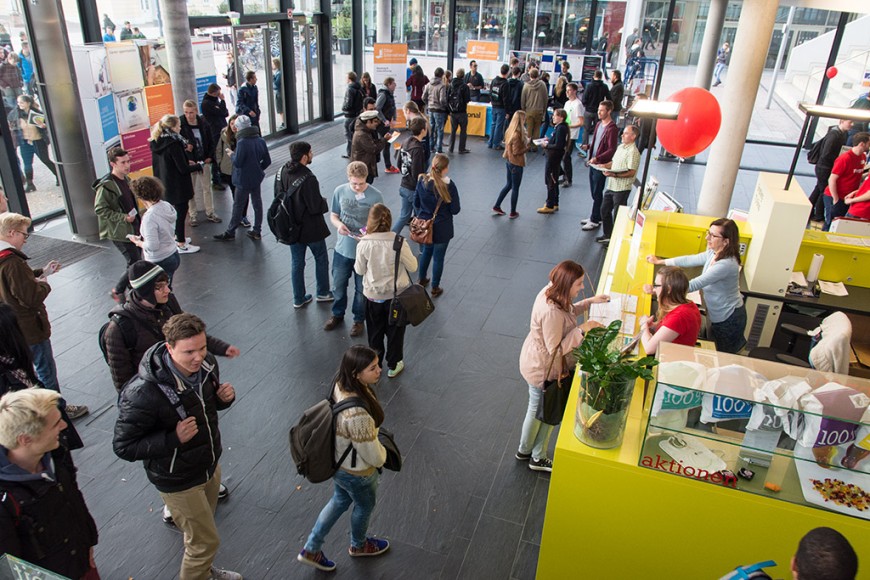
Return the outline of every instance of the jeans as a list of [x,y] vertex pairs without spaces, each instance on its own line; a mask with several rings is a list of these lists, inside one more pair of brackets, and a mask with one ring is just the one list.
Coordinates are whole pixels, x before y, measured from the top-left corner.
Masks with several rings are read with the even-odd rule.
[[829,231],[832,223],[835,218],[842,217],[846,215],[848,208],[842,198],[835,204],[832,196],[826,195],[822,195],[822,199],[824,204],[824,224],[823,231]]
[[394,224],[392,230],[395,233],[399,234],[406,225],[410,222],[413,212],[413,203],[415,195],[415,191],[400,186],[401,209],[399,217]]
[[603,233],[606,238],[610,237],[612,233],[617,211],[620,206],[626,206],[631,190],[615,191],[607,190],[603,197],[601,209],[601,214],[603,226]]
[[42,383],[45,388],[59,392],[59,386],[57,378],[57,370],[54,358],[50,338],[36,344],[30,345],[30,349],[33,357],[33,362],[38,379]]
[[340,469],[333,475],[334,495],[320,513],[314,526],[304,546],[306,552],[315,553],[320,551],[326,536],[344,512],[353,504],[353,510],[351,516],[351,547],[360,548],[365,544],[368,526],[376,501],[376,497],[379,480],[379,475],[377,471],[368,476],[357,476]]
[[[366,324],[369,347],[376,351],[382,367],[385,359],[389,369],[395,369],[399,362],[403,361],[403,345],[406,326],[389,325],[389,320],[391,301],[377,302],[366,299]],[[386,338],[386,350],[383,345]],[[386,352],[386,360],[384,356]]]
[[506,113],[504,107],[492,107],[492,126],[490,132],[490,136],[487,142],[487,146],[490,148],[494,148],[499,147],[503,139]]
[[155,263],[155,265],[160,266],[166,273],[169,278],[170,288],[174,273],[180,265],[180,255],[178,252],[174,252],[173,254],[163,260]]
[[332,307],[332,315],[337,318],[343,318],[347,307],[348,295],[348,283],[351,275],[354,279],[355,291],[352,307],[353,321],[362,323],[365,319],[365,298],[363,294],[362,276],[354,272],[355,259],[346,257],[334,251],[332,268],[334,301]]
[[423,279],[427,277],[430,261],[433,262],[432,287],[440,287],[441,275],[442,277],[445,256],[449,242],[437,243],[429,245],[421,245],[420,263],[418,273],[418,278]]
[[[596,127],[599,121],[595,111],[592,112],[584,111],[584,127],[586,135],[586,143],[590,145],[595,132]],[[592,153],[590,148],[589,155],[591,158]]]
[[252,190],[246,190],[238,186],[235,192],[232,217],[226,232],[234,235],[236,229],[240,226],[243,216],[243,209],[246,205],[249,197],[254,210],[254,217],[253,232],[261,234],[263,215],[263,207],[261,193],[260,189]]
[[25,140],[21,139],[19,145],[25,173],[32,179],[33,165],[33,158],[35,154],[49,170],[56,176],[57,174],[56,167],[49,157],[48,146],[44,139],[39,139],[29,143]]
[[533,460],[539,460],[547,458],[549,440],[554,426],[543,423],[535,418],[538,407],[542,404],[543,396],[542,389],[529,384],[529,403],[523,425],[518,453],[525,454],[531,453]]
[[451,135],[449,147],[451,154],[454,150],[454,144],[457,131],[458,129],[460,134],[459,141],[459,150],[462,151],[466,150],[468,118],[468,114],[467,113],[451,113],[450,117],[451,121]]
[[434,111],[430,111],[430,122],[432,129],[433,142],[432,143],[433,148],[436,153],[441,153],[442,151],[444,132],[444,127],[446,122],[447,116],[446,112]]
[[713,337],[717,350],[721,352],[736,354],[746,345],[745,334],[745,330],[747,319],[747,314],[745,304],[738,308],[725,320],[721,322],[711,324]]
[[507,179],[506,184],[501,191],[498,196],[495,206],[500,208],[502,202],[510,190],[512,192],[511,199],[511,213],[515,213],[519,194],[519,190],[522,180],[524,167],[511,164],[510,162],[506,162],[506,173]]
[[714,68],[714,76],[715,84],[721,84],[721,74],[725,71],[726,67],[726,63],[717,62]]
[[305,300],[305,281],[304,272],[305,268],[306,248],[310,249],[315,261],[316,296],[329,296],[328,254],[325,239],[316,242],[306,243],[296,243],[290,245],[291,255],[291,280],[294,300],[294,304],[302,304]]
[[593,202],[590,218],[592,222],[601,223],[601,208],[605,183],[606,179],[603,172],[595,170],[590,167],[589,172],[590,189]]

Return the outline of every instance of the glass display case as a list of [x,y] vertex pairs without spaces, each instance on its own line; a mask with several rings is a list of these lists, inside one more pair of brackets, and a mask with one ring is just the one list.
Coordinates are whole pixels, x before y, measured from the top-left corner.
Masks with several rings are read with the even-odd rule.
[[640,466],[741,491],[870,520],[870,380],[671,344],[659,346],[657,383],[647,396],[648,424],[641,444]]

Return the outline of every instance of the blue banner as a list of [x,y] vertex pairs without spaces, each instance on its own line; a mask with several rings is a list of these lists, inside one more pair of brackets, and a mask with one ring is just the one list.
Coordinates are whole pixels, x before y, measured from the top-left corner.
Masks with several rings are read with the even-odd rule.
[[209,85],[217,82],[217,78],[215,74],[210,76],[203,77],[199,77],[196,79],[197,91],[197,104],[201,103],[203,97],[206,93]]
[[119,131],[115,108],[113,95],[109,94],[97,99],[103,138],[103,142],[108,142],[118,137]]

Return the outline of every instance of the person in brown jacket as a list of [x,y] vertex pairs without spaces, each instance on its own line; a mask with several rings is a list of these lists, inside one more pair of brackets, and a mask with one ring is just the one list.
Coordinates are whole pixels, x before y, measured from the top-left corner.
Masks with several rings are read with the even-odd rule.
[[495,215],[502,216],[506,214],[501,208],[501,204],[508,192],[512,190],[510,219],[518,218],[517,205],[520,185],[522,180],[525,163],[525,154],[530,150],[530,140],[526,128],[526,113],[520,109],[512,117],[511,122],[505,135],[505,150],[502,157],[506,160],[507,180],[505,185],[499,194],[496,202],[492,209]]
[[[46,278],[57,271],[61,265],[53,259],[44,268],[33,270],[26,263],[27,258],[22,249],[30,235],[27,231],[31,224],[30,218],[16,213],[8,212],[0,215],[0,300],[12,307],[17,317],[24,337],[31,350],[38,379],[47,388],[60,392],[50,338],[51,328],[44,302],[51,290]],[[66,405],[66,411],[71,420],[89,413],[86,406]]]
[[383,148],[385,140],[389,140],[392,134],[388,132],[382,139],[376,130],[380,122],[377,110],[364,111],[360,116],[353,137],[351,148],[351,161],[360,161],[366,164],[368,171],[367,181],[370,185],[378,175],[377,168],[378,155]]
[[[540,74],[537,68],[532,68],[529,72],[530,80],[523,85],[521,96],[521,108],[526,114],[526,122],[528,135],[536,137],[539,135],[541,126],[548,106],[548,92],[546,84],[539,77]],[[537,147],[533,147],[531,151],[536,151]]]
[[552,461],[547,457],[549,440],[553,427],[536,419],[537,408],[543,403],[542,389],[545,381],[558,379],[570,370],[563,367],[563,358],[567,358],[574,365],[572,350],[580,345],[587,331],[602,324],[594,321],[588,321],[578,325],[577,318],[593,304],[610,301],[608,295],[599,295],[574,302],[584,287],[584,270],[581,265],[566,259],[553,268],[549,275],[549,282],[537,295],[531,314],[530,331],[523,344],[519,360],[521,373],[529,388],[529,403],[523,425],[519,447],[515,457],[521,461],[527,461],[531,470],[548,472],[552,470]]

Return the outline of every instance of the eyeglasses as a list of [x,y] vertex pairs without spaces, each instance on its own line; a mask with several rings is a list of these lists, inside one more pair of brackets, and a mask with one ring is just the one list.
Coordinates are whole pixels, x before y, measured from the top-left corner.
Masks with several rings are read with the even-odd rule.
[[724,238],[724,236],[713,233],[711,230],[707,230],[705,233],[706,238],[707,237],[718,238]]
[[16,231],[23,236],[24,240],[27,240],[30,236],[32,234],[18,230],[14,230]]
[[653,288],[655,289],[656,288],[661,288],[662,286],[662,284],[653,284]]

